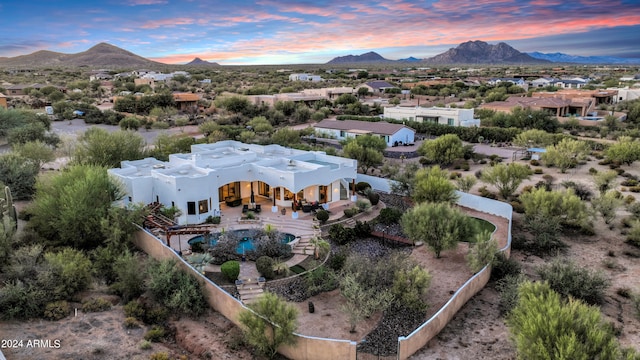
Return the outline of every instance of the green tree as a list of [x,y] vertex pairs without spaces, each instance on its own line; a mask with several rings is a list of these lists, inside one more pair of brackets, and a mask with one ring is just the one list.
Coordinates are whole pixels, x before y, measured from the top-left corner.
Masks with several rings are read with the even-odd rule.
[[53,148],[47,144],[38,140],[32,141],[21,144],[15,144],[12,148],[13,151],[24,158],[32,161],[38,165],[39,170],[42,166],[42,165],[55,159],[55,153]]
[[273,127],[269,121],[263,116],[257,116],[259,117],[255,117],[250,121],[246,124],[249,126],[257,133],[262,133],[269,134],[273,131]]
[[393,284],[391,292],[394,297],[394,301],[399,302],[404,307],[420,311],[424,311],[427,309],[427,305],[424,299],[430,286],[432,277],[426,270],[419,266],[415,266],[412,268],[408,268],[400,269],[395,271]]
[[560,169],[561,173],[565,173],[568,168],[574,167],[581,161],[585,159],[590,152],[590,149],[587,143],[583,141],[564,138],[558,144],[549,146],[546,149],[545,153],[542,154],[541,159],[548,166],[556,166]]
[[157,160],[168,161],[169,155],[179,153],[190,153],[191,149],[191,146],[194,142],[192,137],[184,134],[174,134],[160,133],[154,141],[154,146],[151,153]]
[[419,154],[434,162],[443,165],[451,164],[455,160],[464,156],[464,148],[462,142],[458,136],[454,134],[445,134],[436,139],[423,142],[418,151]]
[[368,317],[376,311],[384,309],[391,303],[393,296],[390,291],[386,290],[377,289],[373,287],[368,287],[364,284],[358,281],[355,275],[347,273],[343,275],[340,281],[340,293],[346,299],[346,303],[342,306],[342,310],[349,315],[350,331],[352,333],[356,332],[356,326],[363,318]]
[[181,314],[196,316],[202,314],[208,307],[201,284],[194,276],[181,270],[173,259],[168,259],[160,261],[151,260],[148,269],[148,275],[147,288],[154,298],[159,302],[171,310]]
[[71,167],[53,177],[40,180],[36,185],[36,193],[33,201],[28,210],[32,215],[29,224],[41,237],[53,246],[71,246],[75,248],[91,249],[101,244],[104,240],[101,227],[101,220],[107,216],[109,209],[114,201],[121,199],[124,194],[120,184],[114,182],[107,174],[106,169],[98,167],[80,165]]
[[383,138],[370,135],[363,135],[365,136],[360,136],[346,140],[343,149],[343,156],[358,160],[358,166],[365,175],[370,168],[381,165],[384,158],[381,152],[386,148],[386,144]]
[[276,144],[284,146],[291,146],[300,143],[301,139],[300,138],[300,132],[289,128],[281,128],[275,131],[271,137],[271,141]]
[[560,191],[547,191],[543,188],[539,188],[531,191],[521,194],[519,198],[525,211],[525,219],[532,219],[538,216],[537,221],[545,221],[548,219],[558,219],[562,225],[569,225],[582,227],[587,225],[590,214],[584,202],[579,197],[575,195],[572,189]]
[[487,265],[492,263],[498,251],[498,245],[495,239],[492,238],[492,234],[487,230],[475,234],[475,240],[467,255],[467,262],[470,269],[475,273],[481,270]]
[[640,142],[636,139],[626,136],[621,136],[616,143],[609,146],[605,151],[605,158],[610,161],[615,162],[623,163],[630,166],[634,162],[640,160]]
[[458,189],[463,192],[469,192],[477,182],[477,178],[476,177],[471,175],[467,175],[467,176],[457,178],[456,180],[456,184]]
[[239,320],[243,327],[245,337],[248,343],[253,346],[262,354],[270,358],[274,358],[277,353],[277,349],[282,345],[290,345],[295,344],[296,339],[294,333],[297,328],[297,309],[283,300],[273,293],[266,292],[253,303],[248,304],[248,310],[242,311],[239,315]]
[[618,173],[614,170],[609,170],[605,171],[599,171],[593,175],[596,188],[600,193],[601,195],[604,194],[614,187],[614,183],[618,176]]
[[595,211],[597,211],[603,218],[606,224],[611,224],[616,217],[616,213],[619,208],[623,206],[624,200],[617,191],[607,191],[607,192],[594,199],[591,200],[591,203]]
[[481,178],[481,180],[494,186],[497,188],[500,194],[504,199],[508,199],[518,188],[521,183],[526,179],[530,178],[532,172],[530,168],[524,165],[516,163],[511,163],[507,165],[500,163],[483,171]]
[[456,248],[459,241],[468,240],[475,232],[475,226],[473,220],[458,209],[453,207],[447,203],[423,203],[417,205],[402,216],[401,223],[404,232],[414,243],[422,241],[435,253],[436,258],[440,258],[441,251]]
[[79,137],[73,157],[73,162],[76,164],[102,166],[113,168],[120,166],[121,161],[143,159],[146,155],[145,148],[146,144],[144,139],[136,133],[127,131],[117,131],[110,133],[102,128],[92,127]]
[[145,289],[146,270],[145,261],[139,256],[129,251],[126,251],[119,255],[111,265],[115,274],[115,282],[111,285],[111,289],[121,297],[124,304],[142,295]]
[[449,178],[449,175],[447,171],[443,170],[438,166],[434,166],[427,169],[421,169],[416,172],[414,180],[414,189],[413,198],[417,203],[426,202],[441,202],[454,203],[459,198],[455,192],[456,188]]
[[54,299],[70,299],[72,295],[87,288],[91,281],[91,262],[87,256],[82,252],[78,250],[70,248],[65,248],[62,250],[54,253],[50,252],[45,253],[44,258],[51,271],[50,276],[45,282],[52,291]]
[[5,153],[0,156],[0,182],[12,189],[13,196],[19,200],[29,199],[34,194],[36,181],[40,168],[37,162],[22,156],[16,153]]
[[620,359],[620,351],[611,327],[602,320],[600,312],[597,308],[586,305],[580,301],[572,299],[565,301],[544,282],[525,282],[520,286],[518,303],[506,321],[515,342],[519,358],[532,360],[543,359],[592,359],[611,360]]

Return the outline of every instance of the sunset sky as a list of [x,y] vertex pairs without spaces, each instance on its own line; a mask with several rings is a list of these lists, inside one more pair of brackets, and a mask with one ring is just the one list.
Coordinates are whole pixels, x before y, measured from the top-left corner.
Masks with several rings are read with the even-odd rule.
[[481,40],[493,44],[503,41],[520,51],[561,52],[573,55],[640,58],[640,0],[447,0],[429,1],[407,0],[355,0],[345,1],[307,0],[218,1],[194,0],[115,0],[93,1],[65,0],[3,0],[0,4],[0,21],[3,30],[0,36],[0,57],[10,57],[45,50],[67,53],[81,52],[100,42],[106,42],[147,58],[166,63],[186,63],[197,57],[225,65],[242,64],[272,64],[325,63],[334,57],[375,51],[389,60],[409,57],[424,58],[436,55],[469,40]]

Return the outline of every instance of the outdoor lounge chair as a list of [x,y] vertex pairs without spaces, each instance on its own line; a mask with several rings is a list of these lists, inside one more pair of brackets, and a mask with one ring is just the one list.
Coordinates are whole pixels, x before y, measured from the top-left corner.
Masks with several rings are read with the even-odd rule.
[[242,213],[245,213],[249,211],[249,209],[248,204],[244,204],[243,206]]
[[256,204],[255,206],[255,210],[253,210],[257,213],[260,213],[261,211],[261,204]]

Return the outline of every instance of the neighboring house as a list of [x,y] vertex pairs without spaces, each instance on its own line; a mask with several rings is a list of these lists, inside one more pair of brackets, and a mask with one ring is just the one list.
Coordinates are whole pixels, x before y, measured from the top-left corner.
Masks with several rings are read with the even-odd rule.
[[453,126],[461,126],[465,127],[476,126],[480,126],[480,120],[474,118],[474,109],[432,107],[428,108],[424,107],[403,107],[397,106],[395,107],[385,107],[383,116],[387,119],[406,120],[420,122],[429,122]]
[[304,81],[315,82],[319,82],[323,80],[321,76],[317,75],[313,75],[304,73],[295,73],[297,74],[293,74],[289,75],[289,80],[292,81]]
[[39,90],[45,87],[52,86],[57,87],[62,93],[66,92],[66,89],[58,86],[43,84],[36,83],[36,84],[27,85],[23,84],[14,85],[6,87],[7,95],[10,96],[19,96],[26,95],[25,89],[34,89]]
[[640,88],[632,88],[626,87],[621,89],[617,89],[617,96],[616,96],[614,101],[615,103],[623,101],[634,100],[640,98]]
[[353,94],[355,90],[351,87],[335,87],[333,88],[309,89],[305,89],[299,92],[293,93],[282,93],[271,95],[255,95],[247,96],[250,102],[256,105],[263,105],[274,106],[276,102],[281,101],[303,102],[308,105],[312,105],[316,101],[325,99],[330,100],[342,94]]
[[558,79],[552,78],[542,77],[544,78],[540,78],[530,81],[530,82],[529,86],[533,88],[543,88],[548,86],[552,86],[557,80]]
[[147,85],[154,89],[155,85],[155,80],[152,78],[135,78],[134,80],[134,84],[137,86]]
[[175,102],[176,102],[176,106],[180,111],[184,111],[188,109],[197,108],[200,98],[197,94],[189,93],[172,93],[173,97]]
[[336,139],[341,140],[367,134],[371,135],[378,136],[384,139],[388,146],[395,146],[401,144],[410,144],[414,143],[415,134],[415,130],[402,124],[395,124],[382,121],[378,122],[374,122],[351,120],[337,120],[325,119],[313,126],[317,132],[331,137]]
[[180,209],[182,213],[178,219],[178,224],[195,224],[204,222],[208,216],[218,215],[227,206],[235,206],[241,203],[250,203],[252,195],[256,199],[268,200],[272,205],[271,211],[276,212],[281,208],[290,208],[294,201],[303,200],[327,204],[348,198],[349,183],[353,183],[357,176],[357,160],[328,155],[324,152],[296,150],[276,145],[257,145],[228,140],[209,144],[191,145],[191,154],[170,154],[168,163],[152,158],[121,162],[121,168],[108,169],[108,173],[123,183],[126,194],[123,201],[124,205],[157,202]]
[[113,76],[107,73],[96,73],[89,76],[90,81],[101,80],[109,80],[113,78]]
[[494,86],[504,82],[508,82],[513,84],[524,88],[527,84],[523,78],[491,78],[487,83]]
[[0,93],[0,108],[2,108],[7,109],[8,107],[7,98],[4,94]]
[[385,81],[381,81],[377,80],[379,81],[371,81],[361,85],[356,88],[356,93],[358,89],[362,87],[366,87],[370,93],[376,94],[380,94],[384,93],[387,89],[393,89],[397,88],[397,87]]

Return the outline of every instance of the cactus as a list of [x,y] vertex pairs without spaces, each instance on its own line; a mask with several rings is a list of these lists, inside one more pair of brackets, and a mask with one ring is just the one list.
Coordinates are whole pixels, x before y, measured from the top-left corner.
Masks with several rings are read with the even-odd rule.
[[[9,187],[5,185],[4,192],[4,198],[0,200],[0,207],[2,212],[3,222],[6,230],[12,229],[15,230],[17,229],[17,212],[13,203],[11,191]],[[8,226],[12,220],[13,226]]]

